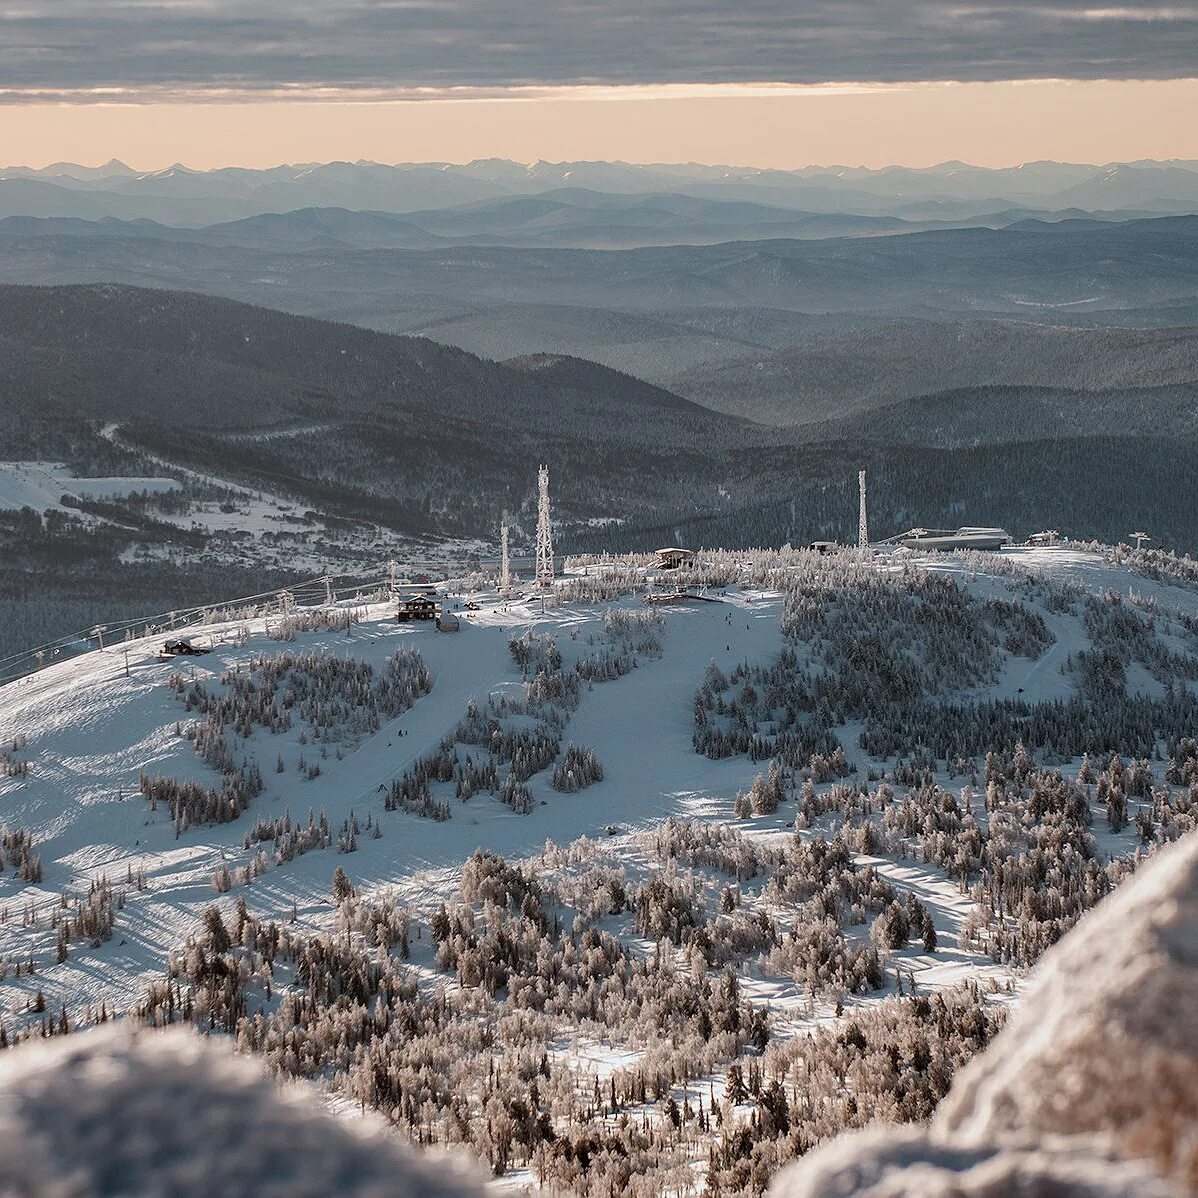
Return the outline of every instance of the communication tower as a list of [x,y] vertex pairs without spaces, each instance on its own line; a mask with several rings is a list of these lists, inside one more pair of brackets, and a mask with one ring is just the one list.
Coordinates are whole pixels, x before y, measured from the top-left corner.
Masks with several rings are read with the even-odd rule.
[[859,473],[859,549],[868,549],[869,542],[867,512],[866,485],[866,471],[862,469]]
[[536,550],[536,577],[537,585],[542,588],[552,588],[554,579],[554,560],[549,498],[549,473],[547,465],[540,465],[538,477],[538,516]]
[[498,592],[501,596],[507,596],[511,591],[509,548],[509,528],[504,523],[501,527],[501,562]]

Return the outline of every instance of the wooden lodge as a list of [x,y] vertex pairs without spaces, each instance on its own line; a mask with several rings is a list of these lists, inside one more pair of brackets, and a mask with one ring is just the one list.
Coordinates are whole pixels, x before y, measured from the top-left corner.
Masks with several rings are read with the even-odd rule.
[[401,596],[398,601],[397,616],[397,622],[430,621],[436,621],[439,615],[439,605],[434,597],[426,594],[413,594]]
[[676,569],[694,562],[696,555],[695,551],[677,547],[666,547],[656,550],[655,557],[655,565],[661,569]]

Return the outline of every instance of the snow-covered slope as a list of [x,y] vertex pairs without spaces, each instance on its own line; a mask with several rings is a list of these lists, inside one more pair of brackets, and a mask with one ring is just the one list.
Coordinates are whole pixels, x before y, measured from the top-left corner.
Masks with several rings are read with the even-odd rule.
[[[386,950],[378,962],[426,995],[455,994],[454,1035],[469,1037],[480,1019],[521,1027],[547,1116],[559,1124],[556,1153],[588,1121],[615,1138],[681,1111],[666,1170],[658,1156],[642,1161],[646,1186],[691,1167],[700,1186],[710,1146],[726,1179],[741,1176],[735,1155],[752,1147],[752,1170],[793,1156],[798,1136],[830,1134],[794,1107],[795,1130],[763,1123],[761,1090],[743,1094],[731,1067],[801,1082],[802,1048],[858,1018],[863,1054],[891,1020],[931,1018],[896,998],[940,992],[959,1014],[930,1035],[936,1059],[913,1091],[934,1097],[951,1070],[989,1038],[1001,1009],[1018,993],[1025,964],[1133,868],[1135,855],[1193,822],[1176,737],[1154,748],[1165,759],[1105,768],[1059,746],[1108,737],[1125,723],[1138,739],[1120,752],[1150,759],[1142,729],[1155,720],[1175,720],[1198,677],[1198,588],[1181,571],[1152,578],[1082,549],[923,558],[713,553],[704,557],[707,600],[646,606],[640,592],[653,582],[637,562],[579,569],[543,609],[541,604],[441,587],[461,631],[439,632],[430,623],[396,623],[394,602],[363,598],[328,611],[234,617],[187,630],[204,655],[161,660],[162,636],[135,639],[58,664],[0,689],[0,821],[7,827],[0,872],[0,1023],[9,1037],[140,1008],[164,1019],[161,982],[173,953],[171,1001],[221,1019],[199,962],[231,953],[249,1048],[289,1035],[280,996],[303,994],[314,983],[296,967],[335,930],[356,953],[376,953],[371,922],[403,909],[404,965]],[[579,995],[536,953],[598,951],[628,987],[694,978],[695,1002],[725,993],[766,1014],[766,1042],[618,1020]],[[399,1122],[458,1143],[463,1137],[431,1113],[382,1103],[377,1084],[318,1053],[299,1070],[269,1048],[281,1071],[321,1077],[350,1104],[380,1104]],[[447,931],[444,907],[494,940],[542,937],[531,961],[503,948],[510,990],[476,975],[474,933]],[[562,1180],[565,1157],[469,1141],[493,1166],[521,1179]],[[520,1005],[546,969],[559,978],[539,1022]],[[1026,874],[1035,896],[1023,910],[990,898]],[[490,1101],[465,1062],[455,1081],[468,1103]],[[894,1120],[925,1116],[885,1092],[876,1113]],[[994,730],[992,747],[962,730],[981,711]],[[1110,718],[1074,728],[1091,696]],[[285,937],[282,957],[262,961],[265,937]],[[512,864],[463,864],[479,848]],[[720,1108],[720,1130],[686,1120]],[[926,710],[927,728],[906,729],[904,713]],[[204,923],[216,905],[234,935]]]
[[95,499],[121,497],[141,492],[160,494],[179,489],[181,485],[176,479],[167,477],[76,478],[64,465],[48,462],[0,462],[0,509],[19,509],[28,507],[40,512],[52,509],[61,509],[61,501],[64,495]]
[[[163,636],[134,640],[55,666],[0,690],[0,746],[27,738],[17,757],[30,763],[29,775],[0,780],[3,822],[33,832],[43,859],[44,883],[23,887],[9,874],[2,883],[11,918],[0,927],[0,955],[11,959],[54,946],[49,927],[25,928],[15,914],[25,903],[50,912],[62,891],[83,892],[102,875],[128,891],[113,941],[20,979],[9,976],[0,992],[11,1010],[41,988],[52,1004],[105,1001],[122,1009],[161,968],[168,952],[183,942],[213,898],[212,875],[224,862],[233,867],[254,859],[242,842],[253,821],[325,812],[334,829],[351,815],[380,818],[382,838],[362,837],[355,855],[320,852],[300,856],[253,885],[253,906],[265,914],[319,921],[329,913],[329,875],[341,863],[363,887],[402,884],[420,893],[422,872],[456,867],[479,846],[517,857],[534,852],[548,837],[564,844],[582,835],[601,836],[609,823],[637,827],[736,793],[760,768],[744,759],[713,763],[695,754],[690,743],[690,698],[713,655],[727,662],[769,656],[779,647],[777,602],[730,595],[727,603],[671,613],[662,658],[586,696],[569,736],[596,749],[608,775],[598,789],[579,796],[556,794],[545,777],[531,781],[537,804],[527,817],[480,795],[443,823],[384,811],[381,789],[433,748],[464,714],[469,701],[523,689],[506,642],[530,629],[557,633],[565,652],[581,656],[600,627],[601,610],[563,605],[541,615],[537,606],[487,601],[482,612],[461,618],[461,632],[441,635],[429,624],[396,624],[393,604],[371,606],[349,632],[303,632],[285,645],[266,636],[260,619],[244,644],[239,625],[219,625],[194,633],[196,645],[214,644],[212,654],[163,662],[156,658]],[[211,685],[225,669],[283,649],[310,650],[380,665],[399,648],[417,647],[433,676],[432,692],[337,761],[309,747],[305,760],[319,760],[323,771],[314,780],[297,772],[302,726],[278,737],[258,729],[252,738],[267,785],[240,820],[175,834],[169,816],[152,813],[137,789],[143,771],[210,784],[217,778],[178,731],[190,718],[168,685],[173,675]],[[147,876],[144,891],[123,884],[140,870]],[[273,773],[280,755],[287,772]]]

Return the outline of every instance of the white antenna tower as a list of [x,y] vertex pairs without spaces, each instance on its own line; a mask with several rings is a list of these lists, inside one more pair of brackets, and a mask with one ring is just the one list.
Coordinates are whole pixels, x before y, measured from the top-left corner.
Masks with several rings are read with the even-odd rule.
[[552,588],[554,578],[554,561],[549,500],[549,473],[547,465],[540,465],[538,476],[538,518],[536,548],[536,578],[538,586],[545,588]]
[[1136,541],[1136,546],[1137,550],[1142,550],[1144,542],[1154,539],[1143,531],[1129,533],[1128,535]]
[[511,590],[510,573],[509,544],[509,530],[506,523],[501,526],[501,562],[498,592],[501,596],[507,596]]
[[862,469],[859,473],[859,491],[860,495],[859,508],[859,548],[863,550],[868,548],[869,544],[867,511],[866,490],[866,471]]

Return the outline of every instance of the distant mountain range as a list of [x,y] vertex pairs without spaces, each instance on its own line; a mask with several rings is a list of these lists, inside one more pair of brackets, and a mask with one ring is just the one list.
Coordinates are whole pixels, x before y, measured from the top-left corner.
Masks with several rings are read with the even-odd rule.
[[[755,240],[606,251],[517,246],[452,245],[428,251],[348,244],[351,238],[383,240],[408,218],[322,209],[185,231],[145,222],[12,219],[0,222],[0,283],[105,282],[197,291],[390,332],[422,335],[497,361],[543,352],[592,360],[724,411],[780,425],[835,416],[878,402],[975,384],[1019,384],[1090,388],[1184,381],[1192,377],[1188,338],[1098,332],[1198,325],[1198,217],[1050,224],[1023,220],[1003,229],[961,228],[879,237]],[[438,215],[447,223],[498,221],[498,208],[521,209],[524,222],[545,220],[557,200],[527,197]],[[625,201],[599,197],[585,211],[626,215]],[[684,201],[667,209],[693,222],[707,202]]]
[[[168,225],[144,218],[14,215],[0,219],[0,234],[95,236],[265,247],[345,249],[357,248],[424,249],[472,245],[544,248],[626,249],[670,244],[704,245],[737,240],[785,238],[814,239],[839,236],[872,236],[962,226],[962,222],[905,220],[894,217],[807,213],[736,201],[703,200],[681,195],[630,197],[564,189],[542,195],[495,199],[462,206],[404,214],[311,207],[284,213],[267,213],[196,228]],[[985,219],[987,227],[1001,227],[1030,219],[1025,210],[1010,210]],[[1099,219],[1075,210],[1053,216],[1063,221]]]
[[[1010,228],[1041,232],[1076,231],[1097,224],[1153,215],[1147,211],[1090,212],[1077,208],[1054,210],[1007,208],[955,220],[803,211],[737,200],[704,199],[684,194],[620,195],[573,188],[526,196],[505,197],[402,214],[335,207],[315,207],[259,214],[203,226],[171,225],[145,217],[98,216],[88,197],[49,197],[36,216],[23,213],[26,186],[41,187],[29,180],[0,180],[0,233],[7,235],[108,237],[117,239],[181,241],[213,245],[327,249],[424,249],[471,245],[540,248],[625,249],[672,245],[708,245],[734,241],[879,236],[965,227]],[[98,207],[120,213],[145,206],[111,195]],[[6,205],[19,211],[5,217]]]
[[[826,418],[843,416],[866,437],[878,429],[872,417],[897,399],[978,388],[995,396],[1015,394],[1011,389],[1046,388],[1077,392],[1122,393],[1129,389],[1187,384],[1195,397],[1195,420],[1198,411],[1198,331],[1195,327],[1139,328],[1092,328],[1023,321],[971,320],[893,322],[839,332],[809,333],[783,349],[747,355],[720,366],[704,365],[673,377],[674,389],[708,406],[768,423],[818,422],[818,428],[831,428]],[[920,437],[888,425],[885,435],[899,441],[917,441]],[[1119,431],[1117,407],[1111,410],[1115,425],[1102,431]],[[857,413],[871,414],[858,424],[852,424]],[[916,425],[931,434],[925,422]]]
[[853,534],[855,470],[866,465],[878,479],[877,524],[1050,523],[1087,535],[1122,536],[1133,491],[1138,521],[1183,547],[1198,548],[1198,514],[1181,498],[1198,468],[1198,163],[1036,164],[996,171],[950,163],[924,170],[816,168],[794,171],[611,163],[521,164],[491,160],[464,165],[339,163],[255,170],[137,172],[121,164],[0,170],[0,427],[9,455],[118,465],[98,428],[118,422],[124,440],[162,459],[287,492],[320,512],[377,522],[411,535],[490,538],[502,517],[527,518],[528,482],[540,460],[569,482],[554,497],[576,547],[641,547],[649,540],[742,544]]
[[517,163],[492,159],[463,164],[436,163],[388,165],[367,162],[285,165],[267,169],[224,168],[199,172],[178,164],[164,170],[141,173],[115,161],[97,169],[62,163],[39,169],[11,167],[0,170],[0,215],[147,218],[175,225],[204,225],[266,213],[321,207],[403,213],[572,189],[628,196],[669,195],[761,205],[807,212],[898,217],[912,221],[970,219],[1019,208],[1116,212],[1187,213],[1198,210],[1198,163],[1191,161],[1082,164],[1035,162],[1012,168],[985,169],[954,161],[923,169],[891,167],[878,170],[840,166],[810,167],[787,171],[690,164],[639,165],[616,162]]

